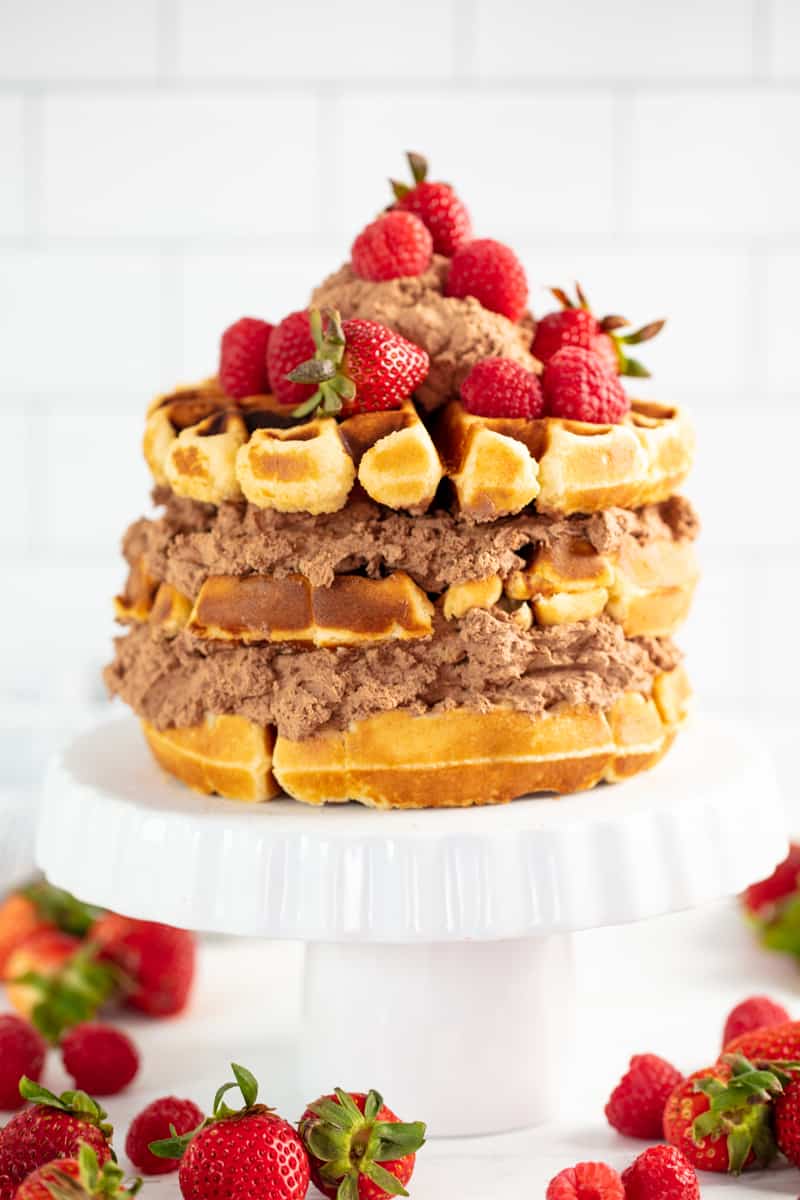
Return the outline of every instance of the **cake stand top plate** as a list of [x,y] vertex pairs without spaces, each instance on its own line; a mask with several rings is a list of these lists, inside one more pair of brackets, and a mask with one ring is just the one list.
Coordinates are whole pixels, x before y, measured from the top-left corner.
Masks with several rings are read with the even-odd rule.
[[151,758],[134,719],[110,721],[78,737],[50,766],[46,779],[36,858],[50,880],[94,903],[134,916],[209,931],[316,941],[424,942],[515,938],[622,923],[700,904],[733,893],[770,872],[786,851],[785,820],[769,756],[746,728],[697,717],[659,767],[627,782],[568,797],[520,799],[507,806],[476,809],[378,812],[355,804],[312,808],[287,799],[254,806],[195,794],[161,771]]

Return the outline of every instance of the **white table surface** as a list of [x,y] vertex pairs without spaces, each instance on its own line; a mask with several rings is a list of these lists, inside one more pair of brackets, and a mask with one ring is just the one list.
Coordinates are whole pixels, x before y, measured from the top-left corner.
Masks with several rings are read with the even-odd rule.
[[[789,962],[756,949],[730,903],[697,913],[677,915],[638,925],[583,934],[575,938],[580,1022],[575,1051],[583,1070],[571,1074],[571,1094],[560,1116],[547,1127],[493,1138],[432,1142],[420,1153],[411,1191],[415,1200],[540,1200],[551,1175],[581,1159],[603,1159],[621,1169],[644,1146],[618,1137],[607,1127],[601,1111],[607,1095],[633,1052],[659,1052],[687,1071],[706,1065],[716,1057],[724,1014],[739,999],[758,990],[769,992],[800,1017],[800,972]],[[298,1116],[303,1102],[293,1081],[293,1047],[300,1031],[300,971],[303,949],[295,944],[231,940],[205,943],[202,953],[200,979],[190,1015],[172,1022],[125,1021],[143,1052],[143,1070],[127,1094],[106,1102],[117,1129],[120,1155],[130,1118],[152,1098],[171,1092],[186,1095],[207,1107],[217,1084],[228,1078],[227,1064],[232,1058],[253,1068],[262,1083],[262,1097],[292,1118]],[[704,1197],[723,1190],[741,1200],[800,1194],[800,1171],[787,1167],[749,1174],[736,1184],[709,1174],[700,1176]],[[320,1091],[339,1083],[352,1088],[380,1087],[391,1105],[391,1080],[319,1080]],[[144,1195],[162,1198],[179,1196],[175,1176],[149,1183]],[[56,1089],[68,1085],[54,1055],[44,1082]],[[269,1024],[269,1040],[259,1042],[254,1030]],[[402,1113],[406,1119],[424,1119],[424,1112]]]

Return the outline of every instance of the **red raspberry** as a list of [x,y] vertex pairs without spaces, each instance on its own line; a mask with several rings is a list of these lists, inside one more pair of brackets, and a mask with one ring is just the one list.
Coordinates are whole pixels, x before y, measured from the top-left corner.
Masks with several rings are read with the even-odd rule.
[[139,1068],[139,1054],[132,1040],[121,1031],[111,1026],[98,1023],[84,1023],[73,1028],[62,1039],[61,1050],[65,1068],[74,1081],[76,1088],[94,1095],[107,1096],[116,1094],[124,1089],[135,1077]]
[[204,1114],[193,1101],[169,1096],[153,1101],[135,1117],[129,1129],[125,1145],[126,1154],[137,1169],[148,1175],[165,1174],[177,1170],[180,1165],[180,1159],[155,1157],[149,1149],[150,1143],[170,1137],[171,1125],[179,1135],[197,1130],[204,1121]]
[[613,1091],[604,1110],[609,1123],[621,1133],[627,1136],[649,1140],[659,1140],[662,1136],[664,1107],[670,1094],[684,1078],[679,1071],[662,1058],[652,1054],[645,1054],[632,1057],[627,1071]]
[[11,1014],[0,1015],[0,1110],[15,1110],[21,1108],[25,1102],[19,1092],[19,1081],[24,1076],[39,1082],[46,1055],[46,1044],[38,1032],[22,1018]]
[[314,385],[292,383],[285,377],[302,363],[313,357],[316,349],[310,328],[309,315],[306,310],[299,310],[284,318],[275,328],[269,342],[267,354],[268,372],[272,388],[281,404],[296,406],[308,399],[316,390]]
[[457,298],[474,297],[484,308],[504,315],[515,323],[523,314],[527,303],[528,287],[524,267],[510,248],[492,239],[477,239],[466,243],[457,250],[452,260],[446,286],[446,295]]
[[594,351],[614,373],[619,373],[619,358],[614,341],[610,335],[603,331],[597,318],[588,310],[581,308],[570,308],[546,314],[539,319],[530,352],[543,363],[547,363],[559,350],[568,345]]
[[221,338],[220,358],[218,374],[220,384],[226,395],[236,399],[269,392],[269,381],[266,358],[268,342],[273,326],[265,321],[245,316],[226,329]]
[[430,232],[419,218],[412,213],[392,209],[382,214],[359,234],[352,245],[351,256],[353,271],[362,279],[374,282],[386,281],[401,277],[417,276],[425,272],[430,264],[433,251],[433,240]]
[[554,355],[544,369],[543,388],[548,415],[584,422],[600,424],[617,424],[630,408],[630,401],[616,375],[609,371],[603,360],[591,351],[575,347],[566,347]]
[[541,417],[545,407],[540,383],[537,376],[512,360],[499,357],[491,357],[477,361],[460,387],[461,397],[465,407],[471,414],[488,417],[523,418]]
[[771,910],[777,903],[797,891],[800,877],[800,844],[792,844],[785,860],[777,866],[772,874],[766,879],[753,884],[743,893],[743,903],[752,915],[766,916],[772,915],[765,910]]
[[723,1049],[735,1038],[759,1029],[770,1028],[790,1021],[790,1015],[783,1006],[765,996],[753,996],[736,1005],[727,1017],[723,1035]]
[[679,1150],[672,1146],[658,1145],[647,1149],[621,1174],[627,1200],[700,1200],[700,1188],[697,1175],[693,1167]]
[[547,1188],[545,1200],[625,1200],[625,1192],[620,1175],[605,1163],[584,1162],[562,1171],[551,1180]]
[[414,213],[426,226],[432,235],[434,252],[449,257],[472,236],[471,221],[468,211],[451,186],[445,183],[427,181],[427,161],[418,154],[409,153],[407,156],[414,180],[414,186],[393,182],[392,186],[397,199],[394,208]]

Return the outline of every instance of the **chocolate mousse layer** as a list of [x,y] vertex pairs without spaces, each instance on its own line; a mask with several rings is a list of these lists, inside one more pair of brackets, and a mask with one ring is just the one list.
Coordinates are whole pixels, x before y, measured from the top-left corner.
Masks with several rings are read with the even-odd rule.
[[220,508],[177,497],[167,489],[159,489],[154,498],[165,506],[163,515],[157,520],[142,519],[131,526],[124,539],[124,552],[131,566],[145,555],[149,574],[193,598],[209,575],[272,573],[279,577],[299,571],[316,586],[328,586],[336,574],[363,570],[374,578],[389,570],[404,570],[427,592],[440,593],[450,585],[497,574],[504,578],[525,565],[537,544],[565,548],[574,538],[585,538],[599,554],[612,554],[622,549],[627,538],[643,543],[655,538],[694,539],[699,523],[690,502],[681,496],[635,510],[612,508],[592,515],[555,518],[529,512],[483,525],[473,524],[442,510],[415,517],[379,506],[368,499],[353,500],[339,512],[313,517],[306,514],[284,514],[240,502],[223,503]]
[[655,674],[676,666],[681,655],[669,639],[626,639],[619,625],[604,617],[585,622],[523,631],[503,611],[473,609],[461,621],[447,622],[438,617],[433,638],[410,642],[394,641],[331,650],[202,642],[183,633],[170,640],[144,624],[116,640],[116,657],[104,674],[108,688],[159,729],[199,724],[207,714],[239,714],[259,724],[276,726],[280,734],[296,741],[390,709],[403,708],[419,714],[464,706],[481,711],[509,705],[535,716],[561,702],[606,708],[626,690],[649,694]]
[[474,298],[459,299],[444,296],[449,260],[435,255],[429,268],[423,275],[380,282],[365,281],[357,276],[348,262],[321,284],[312,294],[312,306],[337,308],[343,319],[358,318],[373,320],[388,326],[427,351],[430,358],[430,374],[414,395],[426,409],[433,410],[457,393],[462,382],[475,362],[486,357],[499,356],[510,358],[533,371],[537,361],[529,354],[532,335],[530,323],[515,324],[502,315],[486,309]]

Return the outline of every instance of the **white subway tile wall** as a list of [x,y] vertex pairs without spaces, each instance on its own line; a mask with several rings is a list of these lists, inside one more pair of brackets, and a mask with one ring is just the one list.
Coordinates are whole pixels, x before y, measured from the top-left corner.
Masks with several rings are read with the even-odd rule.
[[691,405],[699,433],[698,465],[689,490],[703,511],[705,577],[685,640],[701,704],[757,718],[786,764],[800,728],[800,643],[785,643],[783,617],[800,591],[800,542],[795,507],[800,431],[800,137],[800,0],[526,0],[343,0],[334,8],[322,0],[71,0],[4,0],[0,5],[0,406],[4,416],[0,463],[4,587],[0,592],[0,782],[34,777],[53,738],[102,697],[97,674],[112,635],[108,597],[121,578],[117,541],[127,521],[148,508],[147,479],[139,454],[142,413],[151,393],[213,371],[220,330],[245,312],[276,318],[304,303],[313,284],[344,259],[352,236],[389,198],[386,176],[402,176],[406,147],[428,152],[436,175],[458,182],[481,233],[512,241],[527,264],[536,311],[547,306],[547,285],[581,280],[597,307],[644,320],[667,314],[668,329],[645,353],[656,375],[642,393]]

